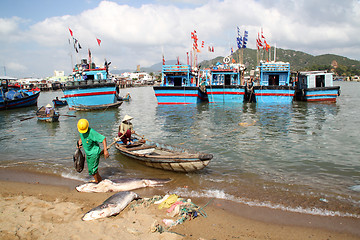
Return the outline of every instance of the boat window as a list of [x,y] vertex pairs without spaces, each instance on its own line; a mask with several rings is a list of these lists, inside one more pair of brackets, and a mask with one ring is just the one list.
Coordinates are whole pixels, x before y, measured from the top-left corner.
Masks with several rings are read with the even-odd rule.
[[269,75],[269,85],[274,85],[279,86],[279,75]]
[[316,77],[316,87],[324,87],[325,85],[325,76],[323,75],[319,75],[317,76]]

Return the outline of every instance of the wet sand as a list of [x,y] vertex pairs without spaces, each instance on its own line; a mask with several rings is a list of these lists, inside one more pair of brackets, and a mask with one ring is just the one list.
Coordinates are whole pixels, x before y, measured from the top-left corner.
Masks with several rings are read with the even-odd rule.
[[[173,227],[170,232],[151,232],[151,228],[155,222],[160,223],[165,218],[169,218],[164,209],[160,210],[154,205],[147,207],[128,207],[117,216],[86,222],[80,219],[88,210],[99,205],[114,193],[79,193],[74,188],[79,182],[50,175],[46,175],[6,169],[0,169],[0,210],[1,214],[0,239],[82,239],[86,238],[97,239],[231,239],[360,239],[360,219],[335,217],[325,217],[287,212],[258,207],[251,207],[241,204],[235,204],[229,201],[210,199],[191,199],[197,206],[204,206],[207,217],[201,216]],[[141,197],[150,197],[160,194],[165,195],[159,189],[153,188],[135,190]]]

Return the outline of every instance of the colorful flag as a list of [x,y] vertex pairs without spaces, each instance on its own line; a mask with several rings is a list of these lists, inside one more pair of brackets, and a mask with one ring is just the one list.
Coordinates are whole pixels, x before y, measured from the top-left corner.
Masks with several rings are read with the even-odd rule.
[[73,36],[73,33],[71,29],[69,28],[70,35]]
[[101,42],[101,40],[97,38],[96,37],[98,45],[100,46]]

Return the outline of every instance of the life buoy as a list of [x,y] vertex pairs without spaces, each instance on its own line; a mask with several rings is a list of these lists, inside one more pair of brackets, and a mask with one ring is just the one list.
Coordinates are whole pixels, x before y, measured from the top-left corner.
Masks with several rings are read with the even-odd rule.
[[230,63],[230,58],[228,56],[223,58],[223,62],[226,64]]

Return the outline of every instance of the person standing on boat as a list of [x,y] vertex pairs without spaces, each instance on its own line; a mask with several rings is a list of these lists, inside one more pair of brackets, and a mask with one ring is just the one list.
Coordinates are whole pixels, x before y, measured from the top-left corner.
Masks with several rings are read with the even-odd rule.
[[[78,142],[79,147],[83,146],[86,156],[86,158],[89,174],[93,176],[96,183],[103,181],[98,171],[99,160],[102,153],[104,153],[105,159],[109,157],[109,153],[108,153],[106,140],[105,136],[104,136],[97,132],[93,129],[89,127],[89,122],[85,119],[80,119],[78,122],[77,127],[80,134],[80,138]],[[99,145],[101,141],[104,149],[102,151]]]
[[131,139],[131,134],[135,134],[135,131],[133,130],[133,126],[131,122],[129,122],[133,119],[131,116],[127,115],[126,114],[122,121],[119,127],[118,136],[119,138],[120,136],[121,141],[126,145],[129,143],[127,142],[133,143]]

